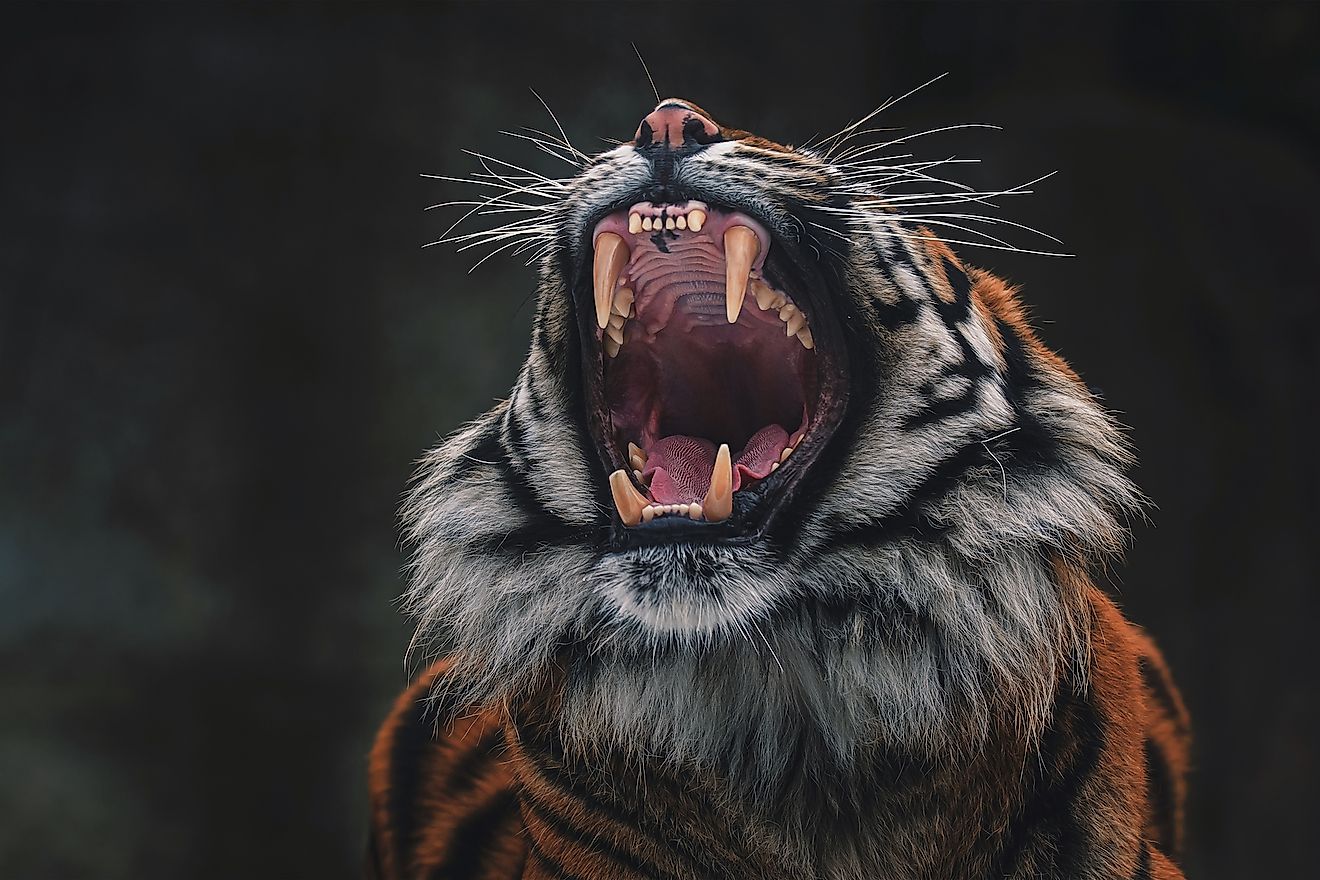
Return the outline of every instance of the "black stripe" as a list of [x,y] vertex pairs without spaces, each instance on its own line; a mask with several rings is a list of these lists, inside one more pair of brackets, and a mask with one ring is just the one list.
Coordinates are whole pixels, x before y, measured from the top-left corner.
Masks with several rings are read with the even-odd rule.
[[448,797],[469,793],[483,776],[484,772],[490,764],[490,756],[503,742],[503,728],[492,725],[484,732],[480,738],[459,756],[449,756],[451,768],[443,783],[436,789]]
[[1140,843],[1140,850],[1138,863],[1135,871],[1132,876],[1132,880],[1150,880],[1151,876],[1151,856],[1149,843],[1143,839]]
[[936,307],[947,326],[951,329],[956,329],[956,323],[966,321],[971,312],[971,286],[969,277],[946,256],[942,261],[942,267],[953,293],[953,302],[947,302],[936,296]]
[[1086,854],[1090,841],[1079,823],[1084,819],[1077,814],[1076,799],[1082,787],[1095,771],[1105,746],[1104,730],[1095,707],[1074,694],[1065,684],[1057,701],[1055,714],[1041,742],[1037,761],[1031,763],[1028,797],[1003,840],[996,870],[991,876],[1011,876],[1015,873],[1029,845],[1043,837],[1054,845],[1043,848],[1054,851],[1058,877],[1076,877],[1076,868]]
[[979,443],[971,443],[959,449],[936,466],[928,477],[908,495],[895,512],[878,520],[858,525],[854,524],[850,518],[830,517],[824,525],[833,534],[814,554],[820,556],[841,549],[859,546],[874,546],[913,532],[929,537],[936,537],[944,532],[944,527],[927,516],[923,510],[924,503],[938,499],[949,491],[968,469],[991,462],[985,447]]
[[534,837],[529,834],[527,838],[529,844],[530,858],[540,862],[543,873],[547,873],[558,880],[582,880],[576,875],[571,873],[561,864],[542,849],[537,843]]
[[384,880],[384,865],[378,833],[375,828],[368,828],[364,873],[367,880]]
[[968,388],[954,397],[932,402],[921,411],[906,418],[903,427],[912,430],[972,411],[979,402],[981,380],[993,374],[991,368],[981,360],[959,325],[971,318],[972,308],[970,279],[954,264],[946,258],[941,262],[953,293],[953,300],[948,302],[931,292],[931,302],[950,335],[960,348],[960,363],[945,366],[942,371],[943,376],[965,376],[969,381]]
[[524,806],[555,834],[564,841],[572,844],[587,845],[592,852],[625,867],[643,877],[665,876],[681,880],[678,876],[663,870],[661,866],[644,862],[635,854],[621,848],[617,841],[598,831],[590,831],[574,827],[568,818],[554,812],[550,806],[542,801],[525,785],[521,792]]
[[[672,854],[683,859],[698,877],[708,871],[707,863],[714,854],[693,847],[691,841],[667,838],[661,844],[654,833],[647,833],[649,824],[642,814],[634,812],[603,794],[585,787],[576,776],[560,775],[553,767],[536,760],[526,746],[532,742],[533,730],[521,728],[520,737],[524,743],[523,756],[526,766],[548,787],[557,791],[559,795],[575,801],[585,812],[647,837]],[[552,737],[536,737],[535,748],[557,766],[566,767],[566,758]]]
[[1178,710],[1177,698],[1171,681],[1161,668],[1154,663],[1150,657],[1144,655],[1139,658],[1139,672],[1142,679],[1156,701],[1165,710],[1168,717],[1178,729],[1180,733],[1187,734],[1182,715]]
[[472,474],[477,468],[494,465],[505,454],[499,436],[499,424],[492,424],[479,438],[476,444],[468,449],[455,460],[450,482],[455,482]]
[[1175,822],[1174,807],[1176,799],[1171,769],[1157,743],[1147,737],[1144,747],[1148,795],[1152,820],[1156,827],[1160,841],[1166,849],[1172,850],[1175,844],[1174,835]]
[[394,844],[396,866],[401,869],[410,866],[418,827],[418,792],[424,775],[421,770],[422,759],[433,746],[433,726],[430,719],[426,700],[422,698],[417,700],[401,718],[394,731],[390,752],[388,788],[388,814],[389,832]]
[[1077,724],[1081,742],[1071,767],[1062,777],[1052,793],[1053,807],[1051,814],[1059,828],[1056,858],[1064,877],[1077,876],[1088,861],[1092,841],[1086,816],[1081,815],[1077,807],[1076,800],[1086,782],[1094,775],[1105,746],[1103,723],[1094,706],[1086,701],[1079,708]]
[[505,442],[486,437],[469,455],[497,471],[490,479],[506,488],[510,500],[528,522],[517,529],[490,536],[469,546],[478,551],[513,556],[518,556],[546,545],[586,545],[599,540],[596,529],[572,525],[542,506],[524,473],[516,464],[507,443],[518,453],[525,456],[526,450],[517,422],[509,410],[504,420]]
[[904,418],[902,427],[907,430],[914,430],[970,412],[976,408],[980,397],[980,383],[973,379],[967,389],[951,397],[928,403],[923,409]]
[[518,808],[518,799],[510,787],[504,787],[468,813],[463,820],[453,827],[446,844],[444,861],[433,870],[430,876],[438,880],[460,880],[464,878],[479,877],[487,855],[492,847],[498,840],[501,827]]
[[[895,285],[893,285],[896,295],[896,302],[888,303],[878,298],[872,301],[872,306],[876,311],[876,318],[884,329],[892,331],[913,323],[919,318],[921,310],[919,301],[909,296]],[[888,272],[881,267],[880,271],[888,277]]]

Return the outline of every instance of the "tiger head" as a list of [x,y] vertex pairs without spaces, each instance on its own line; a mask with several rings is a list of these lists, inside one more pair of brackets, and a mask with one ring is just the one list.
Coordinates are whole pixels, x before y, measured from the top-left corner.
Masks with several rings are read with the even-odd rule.
[[446,685],[487,701],[562,681],[564,727],[573,737],[635,744],[767,779],[788,763],[786,743],[810,742],[812,752],[843,761],[864,743],[886,740],[919,752],[976,742],[1001,722],[1023,732],[1040,727],[1059,676],[1086,653],[1082,604],[1059,565],[1089,566],[1122,546],[1121,514],[1135,499],[1124,473],[1129,453],[1117,426],[1070,368],[1036,339],[1010,287],[960,261],[918,206],[956,202],[956,195],[895,195],[895,184],[934,179],[922,166],[889,164],[870,147],[846,147],[857,126],[816,147],[792,148],[720,124],[691,102],[671,98],[646,115],[629,142],[587,158],[559,138],[540,142],[581,167],[565,180],[500,170],[485,178],[504,190],[483,205],[531,215],[472,239],[539,248],[539,289],[531,348],[510,397],[427,455],[404,512],[415,554],[408,600],[425,643],[456,655],[458,666]]

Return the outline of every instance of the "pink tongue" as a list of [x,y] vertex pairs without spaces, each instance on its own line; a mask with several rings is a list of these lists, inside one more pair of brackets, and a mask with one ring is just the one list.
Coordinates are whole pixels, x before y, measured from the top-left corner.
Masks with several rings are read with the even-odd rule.
[[[646,450],[648,456],[643,473],[649,480],[650,494],[656,503],[665,504],[701,502],[709,488],[717,447],[710,441],[685,435],[673,435],[659,440]],[[773,424],[761,429],[751,438],[734,463],[733,470],[733,489],[738,491],[746,477],[761,479],[769,475],[771,468],[788,442],[788,434],[781,426]]]

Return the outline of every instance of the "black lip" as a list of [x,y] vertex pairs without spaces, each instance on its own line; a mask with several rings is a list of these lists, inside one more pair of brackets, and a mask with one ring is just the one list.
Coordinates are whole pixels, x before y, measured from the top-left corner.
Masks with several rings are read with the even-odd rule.
[[[578,233],[577,257],[571,269],[573,310],[578,319],[584,434],[596,451],[600,469],[595,475],[602,505],[612,513],[608,546],[612,550],[677,543],[739,544],[758,540],[797,497],[805,478],[835,436],[846,415],[850,386],[848,346],[838,316],[839,293],[834,282],[838,269],[784,237],[759,210],[686,189],[648,187],[615,200],[594,212]],[[625,527],[613,513],[613,503],[606,489],[608,473],[627,465],[622,453],[611,440],[604,391],[602,350],[587,341],[595,339],[594,305],[589,266],[592,230],[602,218],[658,194],[665,201],[699,200],[721,210],[740,211],[759,221],[770,233],[773,245],[763,270],[768,280],[780,289],[793,292],[794,302],[807,313],[817,343],[818,369],[831,396],[816,416],[817,430],[794,454],[795,467],[777,470],[754,487],[735,493],[733,514],[720,524],[665,517],[640,526]]]

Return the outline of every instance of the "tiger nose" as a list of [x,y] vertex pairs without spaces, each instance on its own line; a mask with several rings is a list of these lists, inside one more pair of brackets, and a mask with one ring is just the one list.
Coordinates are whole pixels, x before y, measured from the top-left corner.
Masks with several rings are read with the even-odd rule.
[[635,135],[634,142],[635,147],[652,147],[675,150],[684,146],[705,145],[721,140],[719,127],[701,112],[685,104],[671,101],[662,103],[642,120]]

